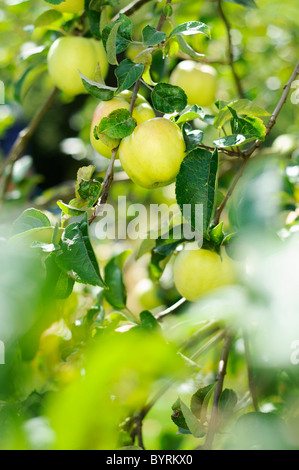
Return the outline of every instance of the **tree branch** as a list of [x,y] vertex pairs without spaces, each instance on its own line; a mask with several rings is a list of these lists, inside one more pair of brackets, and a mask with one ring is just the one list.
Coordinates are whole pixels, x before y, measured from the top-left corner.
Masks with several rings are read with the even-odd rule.
[[118,20],[120,14],[125,14],[126,16],[130,16],[138,10],[144,5],[150,1],[152,0],[134,0],[121,10],[113,17],[112,21],[117,21],[117,18]]
[[219,364],[217,378],[217,384],[215,390],[212,410],[205,443],[203,447],[204,450],[211,450],[212,446],[217,429],[218,425],[219,402],[221,394],[223,390],[224,378],[225,378],[228,360],[230,349],[232,344],[233,338],[231,334],[227,333],[225,338],[224,345],[222,350],[221,357]]
[[2,165],[0,169],[0,177],[2,177],[6,169],[9,165],[13,165],[23,154],[26,149],[30,139],[35,131],[38,125],[47,111],[52,105],[58,92],[58,88],[54,88],[50,95],[27,127],[20,132],[7,158]]
[[240,98],[244,98],[245,96],[240,77],[239,77],[235,67],[233,48],[231,33],[231,26],[227,18],[224,13],[222,6],[222,0],[218,0],[218,11],[221,18],[222,19],[226,29],[228,42],[228,54],[229,64],[231,68],[233,76]]
[[[262,145],[263,141],[259,140],[256,140],[252,147],[246,152],[244,152],[239,156],[243,157],[243,161],[241,166],[234,180],[225,197],[216,212],[214,223],[218,224],[222,213],[225,206],[228,200],[231,196],[239,180],[242,176],[245,168],[250,158],[257,149]],[[299,73],[299,62],[298,62],[288,82],[284,87],[284,91],[268,123],[265,138],[269,135],[277,120],[278,116],[287,100],[287,98],[291,88],[293,82]]]

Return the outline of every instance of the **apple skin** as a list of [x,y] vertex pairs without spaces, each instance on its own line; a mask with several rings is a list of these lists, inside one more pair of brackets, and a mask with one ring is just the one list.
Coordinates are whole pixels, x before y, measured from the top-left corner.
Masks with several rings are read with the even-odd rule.
[[235,280],[235,275],[233,261],[225,255],[221,259],[218,254],[204,249],[190,250],[185,249],[178,254],[174,263],[174,283],[179,293],[189,301],[193,301],[197,300],[202,296],[211,292],[221,287],[228,285],[233,284]]
[[48,58],[48,68],[51,79],[59,89],[72,96],[84,93],[87,93],[82,82],[79,71],[88,78],[93,80],[96,72],[97,64],[99,63],[103,77],[107,76],[108,64],[104,47],[101,42],[91,39],[73,36],[60,38],[54,41],[49,51]]
[[[97,152],[105,157],[111,159],[112,151],[119,143],[119,141],[111,138],[105,138],[105,143],[101,140],[96,140],[94,136],[94,127],[98,125],[104,117],[106,117],[112,112],[118,109],[125,109],[129,110],[131,100],[132,92],[128,91],[124,91],[119,95],[108,101],[102,101],[96,108],[93,116],[90,135],[91,144]],[[140,95],[138,95],[135,104],[133,112],[133,116],[138,125],[146,121],[147,120],[155,118],[155,112],[147,101]]]
[[138,282],[134,290],[134,294],[135,294],[142,308],[146,310],[152,310],[160,306],[161,306],[162,302],[158,295],[157,288],[153,282],[149,279],[143,279]]
[[84,10],[84,0],[66,0],[66,1],[58,5],[54,5],[50,3],[46,2],[45,3],[49,6],[58,11],[64,13],[78,13]]
[[200,64],[191,60],[184,60],[177,65],[170,75],[170,84],[181,87],[187,94],[189,105],[194,105],[196,104],[203,107],[212,105],[214,101],[217,87],[217,73],[215,69],[209,65],[204,64]]
[[119,157],[123,168],[134,183],[142,187],[151,189],[159,187],[166,186],[174,181],[179,171],[182,162],[185,156],[185,143],[180,128],[173,122],[165,118],[155,118],[147,121],[137,126],[132,134],[121,141],[119,152]]

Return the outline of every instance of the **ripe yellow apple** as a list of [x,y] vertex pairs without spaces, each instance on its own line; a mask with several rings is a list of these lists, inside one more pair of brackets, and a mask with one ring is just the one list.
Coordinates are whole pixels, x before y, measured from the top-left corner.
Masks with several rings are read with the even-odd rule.
[[234,283],[235,276],[233,264],[232,260],[225,255],[222,259],[218,254],[204,249],[190,250],[185,249],[178,254],[174,263],[174,283],[179,293],[189,301],[194,301],[198,299],[202,296],[220,287]]
[[44,2],[51,7],[60,12],[71,13],[78,13],[84,10],[84,0],[65,0],[64,2],[58,5],[55,5],[48,2]]
[[170,78],[170,84],[183,88],[187,95],[189,105],[209,106],[214,103],[217,85],[217,73],[215,69],[208,65],[198,63],[191,60],[184,60],[178,64],[172,72]]
[[123,168],[131,179],[137,184],[142,187],[151,188],[166,186],[174,181],[179,171],[182,162],[185,156],[185,145],[181,130],[175,123],[165,118],[155,118],[147,121],[137,126],[132,134],[121,141],[119,152],[119,157]]
[[[90,138],[92,146],[94,147],[97,152],[107,158],[111,158],[113,148],[115,148],[120,141],[106,137],[104,140],[94,138],[94,127],[99,125],[99,124],[103,118],[108,116],[113,111],[123,108],[129,110],[131,100],[132,92],[128,91],[124,91],[119,95],[108,101],[101,101],[95,110],[91,126]],[[138,95],[135,104],[133,112],[133,116],[138,125],[147,120],[155,118],[155,114],[154,111],[148,102],[140,95]]]
[[107,76],[108,64],[105,51],[102,43],[93,39],[71,36],[73,37],[65,37],[57,39],[52,45],[49,51],[48,58],[48,68],[51,79],[58,88],[70,95],[77,95],[86,92],[80,76],[79,71],[88,78],[93,80],[95,76],[97,65],[99,63],[103,77]]

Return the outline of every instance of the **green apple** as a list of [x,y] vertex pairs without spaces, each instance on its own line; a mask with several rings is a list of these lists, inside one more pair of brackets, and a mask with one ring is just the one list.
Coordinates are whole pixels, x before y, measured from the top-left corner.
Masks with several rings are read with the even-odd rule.
[[170,75],[170,84],[183,88],[187,95],[189,105],[209,106],[214,103],[217,85],[217,73],[215,69],[208,65],[198,63],[191,60],[184,60],[177,65]]
[[[103,118],[108,116],[112,112],[121,108],[129,110],[131,100],[132,92],[128,91],[124,91],[119,95],[108,101],[102,101],[96,108],[93,116],[90,135],[91,144],[97,152],[107,158],[111,158],[113,148],[114,148],[119,144],[119,140],[112,139],[107,137],[103,140],[99,139],[97,140],[94,135],[94,130],[95,126],[98,126]],[[148,102],[140,95],[138,95],[135,104],[133,112],[133,116],[138,125],[148,120],[156,117],[154,111]]]
[[181,130],[175,123],[165,118],[155,118],[147,121],[137,126],[132,134],[121,141],[119,152],[119,157],[122,164],[123,168],[131,179],[138,185],[145,188],[154,188],[166,186],[174,181],[179,171],[182,162],[185,156],[185,145]]
[[61,90],[70,95],[77,95],[86,92],[80,76],[79,71],[85,76],[90,79],[94,79],[98,62],[100,66],[102,75],[104,78],[108,70],[108,64],[105,51],[101,42],[92,39],[74,36],[60,38],[55,40],[50,49],[48,56],[48,68],[50,76],[55,85]]
[[204,249],[190,250],[185,249],[178,254],[174,263],[174,283],[179,293],[189,301],[194,301],[216,289],[226,285],[233,284],[235,279],[233,261],[225,255],[221,258],[218,254]]
[[161,306],[161,300],[158,295],[157,288],[153,282],[149,279],[143,279],[138,282],[134,290],[134,294],[137,298],[142,308],[146,310],[151,310]]
[[84,0],[64,0],[62,3],[55,5],[48,2],[45,2],[47,5],[62,13],[78,13],[84,10]]

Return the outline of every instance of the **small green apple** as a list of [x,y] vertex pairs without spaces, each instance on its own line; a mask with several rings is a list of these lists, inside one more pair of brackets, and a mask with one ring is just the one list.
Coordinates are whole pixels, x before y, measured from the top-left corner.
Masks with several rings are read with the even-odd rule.
[[[98,126],[103,118],[108,116],[112,112],[121,108],[129,110],[131,100],[132,92],[128,91],[124,91],[119,95],[108,101],[102,101],[96,108],[93,116],[90,135],[91,144],[97,152],[107,158],[111,158],[113,148],[115,148],[119,143],[120,141],[106,137],[105,140],[96,139],[94,135],[94,130],[95,126]],[[154,111],[148,102],[140,95],[138,95],[135,104],[133,112],[133,116],[138,125],[148,120],[156,117]]]
[[102,76],[105,77],[108,70],[108,64],[105,51],[101,42],[92,39],[74,36],[60,38],[55,40],[50,49],[48,56],[48,68],[50,76],[55,85],[61,90],[70,95],[77,95],[86,92],[80,76],[79,71],[85,76],[90,79],[94,79],[98,62],[101,69]]
[[134,294],[137,298],[142,308],[146,310],[151,310],[161,306],[161,300],[158,295],[157,288],[153,282],[149,279],[143,279],[138,282],[134,290]]
[[187,95],[189,105],[209,106],[214,103],[217,85],[217,73],[215,69],[208,65],[198,63],[191,60],[184,60],[177,65],[170,75],[170,84],[183,88]]
[[194,301],[216,289],[226,285],[233,284],[235,279],[233,261],[225,255],[221,258],[218,254],[204,249],[190,250],[185,249],[178,254],[174,263],[174,283],[179,293],[189,301]]
[[173,122],[165,118],[155,118],[147,121],[137,126],[132,134],[121,141],[119,152],[119,157],[123,168],[131,179],[138,185],[145,188],[155,188],[168,185],[174,181],[179,171],[182,162],[185,156],[185,143],[180,128]]
[[55,5],[51,3],[47,2],[45,2],[47,5],[62,13],[78,13],[84,10],[84,0],[64,0],[62,3]]

